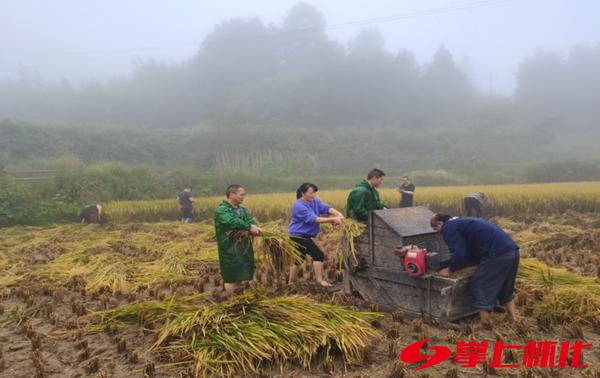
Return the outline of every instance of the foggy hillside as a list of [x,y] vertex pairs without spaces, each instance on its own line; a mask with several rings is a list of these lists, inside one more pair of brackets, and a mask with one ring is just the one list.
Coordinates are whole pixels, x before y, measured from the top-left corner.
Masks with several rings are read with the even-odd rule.
[[233,125],[250,125],[309,128],[386,126],[404,130],[445,129],[471,125],[486,129],[504,126],[595,130],[599,111],[596,105],[600,99],[600,46],[573,46],[567,57],[540,49],[522,57],[516,73],[516,90],[513,96],[488,95],[485,88],[478,88],[473,80],[443,44],[425,64],[417,63],[413,53],[405,49],[388,51],[383,35],[375,28],[361,29],[345,46],[327,36],[325,16],[314,6],[301,3],[290,9],[280,24],[267,24],[257,18],[232,19],[221,21],[204,39],[198,52],[182,63],[165,63],[155,60],[138,62],[132,75],[82,83],[51,82],[23,67],[16,78],[6,79],[0,83],[0,117],[46,123],[64,123],[86,126],[102,125],[171,127],[191,126],[201,124],[217,127]]

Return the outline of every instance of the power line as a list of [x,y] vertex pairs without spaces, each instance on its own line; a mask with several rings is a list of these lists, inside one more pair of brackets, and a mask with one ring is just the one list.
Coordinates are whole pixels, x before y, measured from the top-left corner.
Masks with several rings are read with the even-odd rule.
[[413,12],[400,15],[381,17],[357,21],[334,25],[332,25],[325,29],[335,29],[349,27],[361,26],[369,24],[392,22],[407,19],[428,16],[437,14],[453,12],[470,9],[500,4],[508,2],[512,0],[483,0],[470,3],[459,5],[445,7]]
[[11,53],[4,54],[0,52],[0,56],[4,57],[11,56],[41,56],[72,55],[95,55],[114,54],[135,52],[177,49],[193,47],[197,47],[200,45],[197,41],[193,43],[189,43],[172,45],[160,45],[144,46],[132,48],[110,49],[106,50],[84,51],[79,51],[47,52],[39,52]]
[[[397,15],[379,17],[334,24],[328,26],[324,28],[301,28],[273,34],[259,35],[211,40],[211,44],[218,43],[239,42],[281,37],[293,36],[318,32],[342,29],[377,24],[387,23],[439,14],[455,12],[506,3],[513,0],[482,0],[465,4],[436,8]],[[42,52],[18,53],[12,52],[2,53],[0,50],[0,56],[4,57],[11,56],[44,56],[67,55],[97,55],[126,53],[161,50],[178,49],[193,47],[198,47],[202,44],[198,42],[189,42],[180,44],[143,46],[131,48],[120,48],[103,50],[85,51],[59,52]]]
[[286,31],[275,34],[258,36],[251,36],[222,39],[211,41],[211,43],[232,42],[278,37],[292,36],[311,33],[362,26],[373,24],[377,24],[393,22],[408,19],[429,16],[437,14],[453,12],[494,5],[510,2],[511,0],[482,0],[465,4],[445,7],[413,12],[400,15],[388,16],[373,18],[330,25],[324,28],[304,28]]

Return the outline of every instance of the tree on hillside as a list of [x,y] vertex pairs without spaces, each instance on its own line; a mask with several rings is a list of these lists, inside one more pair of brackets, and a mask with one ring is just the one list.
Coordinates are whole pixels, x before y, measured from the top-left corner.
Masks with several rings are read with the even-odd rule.
[[466,75],[456,64],[449,50],[442,45],[438,49],[434,55],[431,62],[426,66],[422,82],[422,89],[425,96],[425,102],[421,104],[426,106],[444,116],[454,116],[464,114],[471,106],[471,102],[474,94]]

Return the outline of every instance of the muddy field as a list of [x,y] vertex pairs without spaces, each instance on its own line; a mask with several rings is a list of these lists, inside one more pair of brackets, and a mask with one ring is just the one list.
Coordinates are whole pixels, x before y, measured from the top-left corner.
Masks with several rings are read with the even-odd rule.
[[[191,358],[163,349],[152,349],[164,324],[147,314],[132,312],[133,321],[109,324],[99,313],[146,303],[163,303],[171,298],[187,298],[186,306],[205,306],[227,302],[218,271],[216,250],[210,223],[188,225],[166,222],[98,226],[64,225],[38,228],[24,227],[3,229],[0,238],[0,377],[183,377],[194,376]],[[517,323],[511,324],[504,321],[502,313],[494,314],[495,326],[490,330],[474,329],[474,319],[467,319],[447,327],[438,327],[399,311],[376,316],[370,323],[378,335],[368,340],[369,345],[361,354],[361,361],[345,364],[342,353],[334,350],[328,358],[314,357],[308,370],[293,362],[285,365],[262,363],[258,372],[240,375],[279,376],[417,377],[500,376],[548,377],[569,376],[597,377],[600,369],[600,307],[596,307],[598,298],[600,255],[600,215],[569,212],[557,216],[500,218],[495,220],[510,232],[521,247],[524,256],[534,257],[551,266],[564,267],[579,277],[589,277],[582,287],[591,292],[571,310],[562,312],[544,306],[551,293],[569,285],[568,279],[548,269],[550,288],[520,276],[518,302],[521,317]],[[583,340],[594,345],[584,351],[584,362],[590,365],[588,369],[489,369],[486,364],[470,369],[459,369],[449,361],[421,372],[399,363],[398,354],[404,347],[423,338],[429,338],[429,345],[455,345],[459,341],[503,341],[514,345],[536,340],[572,341]],[[341,234],[329,230],[318,241],[328,254],[327,275],[336,286],[328,290],[313,284],[311,270],[303,268],[299,284],[287,287],[263,266],[257,270],[257,283],[267,298],[302,294],[317,302],[376,312],[378,307],[344,294],[336,262]],[[521,354],[506,353],[506,361],[519,361]]]

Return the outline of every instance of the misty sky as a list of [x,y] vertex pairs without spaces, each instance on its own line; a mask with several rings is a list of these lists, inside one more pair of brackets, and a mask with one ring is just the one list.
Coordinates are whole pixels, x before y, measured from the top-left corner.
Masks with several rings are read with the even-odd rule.
[[[292,0],[215,1],[185,0],[165,1],[125,0],[83,1],[79,0],[0,0],[0,78],[15,77],[20,64],[50,80],[66,79],[76,81],[93,78],[101,79],[130,73],[135,60],[151,58],[175,63],[193,56],[204,36],[222,20],[231,18],[258,17],[269,23],[279,23],[287,11],[298,1]],[[571,46],[578,44],[595,45],[600,44],[600,0],[515,0],[495,3],[472,0],[313,0],[308,2],[323,12],[329,25],[395,15],[403,15],[462,4],[483,3],[487,6],[382,23],[328,30],[329,37],[344,43],[353,38],[361,28],[378,28],[386,38],[386,49],[394,52],[404,48],[414,52],[419,62],[427,62],[441,43],[445,45],[483,91],[508,94],[514,89],[514,74],[520,61],[540,47],[565,54]]]

